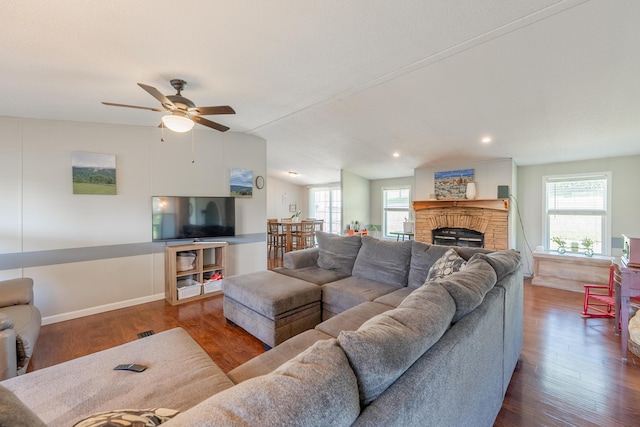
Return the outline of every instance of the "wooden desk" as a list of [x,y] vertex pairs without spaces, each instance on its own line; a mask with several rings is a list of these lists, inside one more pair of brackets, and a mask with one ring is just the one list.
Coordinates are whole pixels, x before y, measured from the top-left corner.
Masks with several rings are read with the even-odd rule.
[[616,329],[618,325],[618,315],[621,328],[621,344],[622,360],[627,361],[627,350],[629,334],[628,328],[629,320],[629,305],[630,297],[640,297],[640,268],[627,267],[622,262],[621,269],[622,280],[621,281],[620,292],[616,292]]
[[395,232],[389,232],[389,234],[394,235],[396,235],[397,239],[398,242],[401,236],[402,236],[402,241],[404,241],[406,235],[408,238],[408,240],[412,240],[414,233],[412,232],[404,232],[399,231]]

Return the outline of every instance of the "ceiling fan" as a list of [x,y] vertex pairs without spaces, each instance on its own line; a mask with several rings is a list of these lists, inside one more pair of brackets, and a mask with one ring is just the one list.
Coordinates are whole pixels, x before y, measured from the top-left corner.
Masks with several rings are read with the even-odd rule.
[[149,110],[159,112],[171,112],[162,117],[162,123],[168,128],[177,132],[185,132],[192,129],[194,122],[219,131],[224,132],[231,128],[207,119],[201,116],[208,115],[235,114],[234,108],[227,106],[196,107],[192,101],[182,96],[181,93],[188,82],[180,79],[173,79],[169,82],[177,92],[175,95],[164,95],[155,88],[151,86],[140,83],[137,84],[161,103],[163,109],[106,102],[101,103],[105,105]]

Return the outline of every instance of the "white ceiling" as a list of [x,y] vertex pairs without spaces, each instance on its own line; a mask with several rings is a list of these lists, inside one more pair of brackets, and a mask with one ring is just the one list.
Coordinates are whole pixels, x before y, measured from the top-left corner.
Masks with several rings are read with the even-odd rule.
[[[518,165],[640,154],[640,1],[634,0],[401,0],[283,0],[173,1],[165,0],[57,1],[4,0],[0,17],[0,116],[157,126],[161,113],[103,106],[100,101],[156,107],[161,105],[135,83],[146,83],[169,95],[175,93],[167,81],[179,77],[189,82],[183,94],[200,106],[231,105],[238,113],[233,116],[208,116],[236,131],[257,135],[267,140],[268,175],[287,180],[286,171],[298,171],[297,184],[338,182],[341,168],[370,179],[411,176],[417,166],[512,157]],[[479,140],[489,134],[494,141],[486,146]]]

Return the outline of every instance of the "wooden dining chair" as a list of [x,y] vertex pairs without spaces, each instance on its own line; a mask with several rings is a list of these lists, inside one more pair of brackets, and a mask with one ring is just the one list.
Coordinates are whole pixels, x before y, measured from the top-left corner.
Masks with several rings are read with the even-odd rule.
[[311,248],[315,246],[315,225],[314,221],[302,220],[299,226],[296,230],[292,232],[292,243],[293,249],[302,249]]
[[582,316],[592,318],[615,318],[615,285],[621,283],[621,273],[618,265],[613,263],[610,267],[609,281],[607,285],[584,284],[584,299]]
[[286,234],[282,232],[278,223],[277,220],[268,220],[267,224],[268,228],[267,234],[268,246],[268,256],[271,257],[271,251],[274,250],[274,254],[277,258],[279,249],[281,252],[281,257],[283,256],[285,251],[286,245]]

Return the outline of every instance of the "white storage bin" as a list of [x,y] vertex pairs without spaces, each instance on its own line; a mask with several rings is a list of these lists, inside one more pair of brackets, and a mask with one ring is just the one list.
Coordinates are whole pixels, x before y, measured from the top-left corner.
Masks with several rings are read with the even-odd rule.
[[219,291],[221,290],[221,281],[219,280],[214,280],[212,281],[206,282],[203,286],[203,294]]
[[177,286],[178,300],[196,296],[200,295],[202,292],[202,284],[195,280],[191,279],[182,279],[177,281]]

